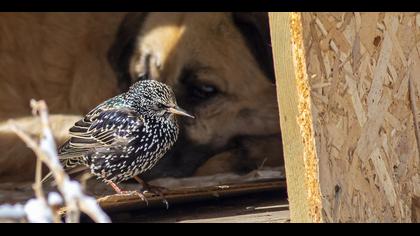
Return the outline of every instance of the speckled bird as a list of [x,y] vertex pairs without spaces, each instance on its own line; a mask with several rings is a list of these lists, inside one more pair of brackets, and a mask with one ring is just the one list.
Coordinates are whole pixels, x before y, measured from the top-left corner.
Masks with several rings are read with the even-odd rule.
[[82,167],[88,168],[93,175],[111,185],[118,194],[122,192],[116,184],[134,177],[140,182],[136,176],[153,168],[156,164],[173,145],[177,139],[179,130],[175,115],[180,115],[195,118],[177,105],[174,93],[170,87],[160,82],[152,80],[141,80],[131,86],[127,92],[109,99],[92,110],[82,119],[77,122],[70,130],[71,138],[60,147],[58,153],[63,166],[69,171]]

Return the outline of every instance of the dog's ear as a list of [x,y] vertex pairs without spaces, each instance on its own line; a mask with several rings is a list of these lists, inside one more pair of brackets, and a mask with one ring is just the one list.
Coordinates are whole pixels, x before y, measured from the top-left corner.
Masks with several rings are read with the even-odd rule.
[[270,81],[274,82],[275,79],[273,63],[271,41],[269,23],[268,13],[264,12],[234,12],[232,14],[234,23],[238,28],[244,37],[246,41],[247,45],[250,49],[260,67]]
[[108,60],[117,77],[119,86],[122,91],[126,91],[133,82],[129,72],[129,66],[130,60],[134,52],[136,45],[138,33],[140,32],[142,25],[144,21],[147,16],[147,13],[142,12],[138,13],[129,13],[125,16],[120,25],[117,32],[115,39],[108,52]]

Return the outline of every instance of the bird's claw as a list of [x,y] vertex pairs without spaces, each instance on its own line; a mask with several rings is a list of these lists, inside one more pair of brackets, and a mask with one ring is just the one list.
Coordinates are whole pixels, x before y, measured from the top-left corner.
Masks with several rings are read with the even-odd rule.
[[163,200],[162,200],[166,207],[166,210],[170,209],[169,208],[169,203],[164,197]]
[[145,185],[147,186],[142,186],[141,191],[144,193],[150,193],[158,195],[162,195],[164,193],[162,192],[167,192],[168,190],[167,188],[159,186],[151,185]]
[[149,203],[147,199],[143,193],[138,193],[140,192],[135,191],[137,196],[139,196],[139,198],[141,198],[146,204],[146,206],[149,206]]
[[166,207],[166,209],[169,209],[169,202],[165,198],[163,192],[168,190],[168,189],[163,187],[157,186],[152,186],[148,185],[144,190],[141,190],[143,194],[148,193],[154,194],[159,196],[162,200]]
[[148,207],[149,203],[147,199],[144,194],[137,191],[122,191],[117,195],[128,196],[126,195],[130,196],[135,195],[139,197],[141,199],[146,203],[146,207],[147,205]]
[[159,196],[162,200],[166,207],[166,209],[169,209],[169,204],[168,202],[164,197],[163,191],[164,192],[168,191],[168,189],[164,187],[158,186],[150,185],[145,182],[140,178],[137,176],[134,177],[134,178],[141,186],[140,190],[143,194],[148,193],[154,194]]

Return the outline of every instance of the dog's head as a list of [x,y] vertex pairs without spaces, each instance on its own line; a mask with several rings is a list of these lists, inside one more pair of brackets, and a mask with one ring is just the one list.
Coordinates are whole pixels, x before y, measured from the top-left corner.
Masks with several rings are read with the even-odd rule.
[[138,79],[149,78],[161,81],[173,87],[180,105],[196,116],[196,119],[181,119],[182,132],[176,145],[168,158],[164,158],[152,172],[150,176],[182,176],[189,175],[211,156],[230,148],[239,146],[243,137],[280,135],[278,116],[267,15],[262,13],[137,13],[127,15],[121,26],[119,34],[109,54],[111,63],[118,75],[121,88],[125,89]]

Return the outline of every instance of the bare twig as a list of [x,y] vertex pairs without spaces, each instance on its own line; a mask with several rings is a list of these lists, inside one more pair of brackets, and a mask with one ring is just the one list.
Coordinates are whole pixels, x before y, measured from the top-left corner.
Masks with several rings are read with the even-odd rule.
[[19,127],[14,123],[10,121],[10,127],[26,144],[30,148],[34,151],[38,159],[36,169],[36,180],[33,186],[37,199],[32,199],[29,201],[30,209],[37,209],[45,206],[51,211],[46,211],[45,214],[34,218],[34,222],[40,220],[43,216],[52,218],[49,221],[57,221],[57,215],[49,212],[56,212],[57,209],[47,202],[43,193],[41,180],[42,170],[42,163],[46,164],[50,170],[57,184],[57,186],[64,199],[67,210],[66,219],[65,221],[70,223],[79,222],[81,212],[85,213],[89,216],[96,222],[110,222],[109,218],[101,209],[94,198],[84,194],[80,185],[77,181],[70,180],[69,176],[65,172],[59,160],[55,143],[52,132],[49,125],[48,110],[44,101],[39,101],[31,100],[32,114],[41,118],[42,131],[38,140],[33,139],[30,135]]
[[45,202],[45,196],[42,189],[42,185],[41,181],[42,175],[42,161],[38,158],[37,157],[36,164],[35,182],[35,184],[33,184],[33,188],[35,193],[35,196],[39,199],[43,199]]

